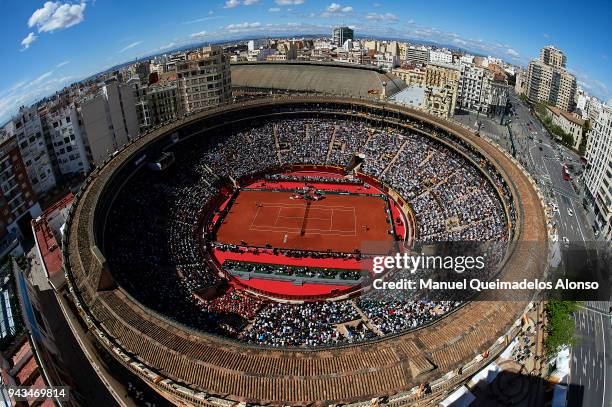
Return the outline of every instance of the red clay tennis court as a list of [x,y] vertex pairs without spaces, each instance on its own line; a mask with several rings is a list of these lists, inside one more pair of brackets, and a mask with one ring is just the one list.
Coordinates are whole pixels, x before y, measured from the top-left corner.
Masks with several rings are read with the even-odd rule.
[[278,248],[320,251],[351,252],[361,248],[361,241],[392,241],[394,237],[387,232],[391,228],[387,222],[386,203],[382,197],[327,194],[323,200],[312,201],[309,209],[304,199],[290,199],[295,193],[271,191],[241,191],[226,216],[217,233],[217,241],[240,245],[244,241],[249,246],[263,247],[268,244]]

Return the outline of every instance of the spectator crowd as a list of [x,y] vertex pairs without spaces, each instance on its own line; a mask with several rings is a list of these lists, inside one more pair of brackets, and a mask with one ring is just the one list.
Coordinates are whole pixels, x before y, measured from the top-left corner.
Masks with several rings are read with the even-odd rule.
[[[462,241],[486,241],[507,242],[510,237],[504,204],[513,220],[514,209],[508,188],[493,168],[469,144],[421,123],[411,123],[413,130],[391,127],[379,127],[364,121],[312,117],[265,121],[228,133],[195,137],[171,147],[177,160],[169,169],[155,172],[142,168],[126,182],[113,203],[105,231],[107,256],[116,279],[130,294],[145,305],[181,323],[209,332],[268,346],[317,346],[358,341],[415,328],[440,317],[460,304],[450,301],[406,300],[396,301],[365,293],[357,301],[311,302],[300,304],[280,303],[236,291],[207,259],[202,247],[219,245],[201,234],[199,222],[203,208],[218,192],[218,181],[231,176],[236,180],[268,169],[297,164],[347,165],[355,153],[364,153],[365,159],[361,172],[380,180],[398,192],[412,207],[416,220],[416,239],[423,242]],[[293,180],[284,175],[267,175],[272,180]],[[213,299],[201,294],[211,290],[217,293]],[[223,246],[223,250],[240,251],[237,247]],[[325,180],[314,178],[305,181],[318,182]]]

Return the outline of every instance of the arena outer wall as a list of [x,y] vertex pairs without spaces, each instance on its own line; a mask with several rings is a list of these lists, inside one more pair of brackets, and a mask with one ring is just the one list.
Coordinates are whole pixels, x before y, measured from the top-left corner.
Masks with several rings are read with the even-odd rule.
[[517,211],[512,240],[503,271],[504,276],[531,278],[545,276],[547,256],[540,251],[547,241],[545,217],[540,198],[532,180],[500,149],[456,124],[411,109],[370,100],[310,97],[264,99],[228,105],[186,117],[155,129],[134,140],[92,173],[79,193],[71,210],[63,242],[64,263],[70,290],[78,312],[102,351],[109,354],[174,403],[190,405],[230,405],[235,401],[262,404],[320,405],[355,403],[385,396],[390,404],[409,404],[425,397],[417,389],[422,383],[430,383],[434,394],[442,395],[473,374],[503,348],[504,342],[517,333],[518,323],[530,302],[471,302],[433,323],[405,333],[382,338],[376,341],[331,348],[299,349],[280,349],[249,345],[192,330],[145,308],[115,284],[103,253],[105,217],[118,186],[152,155],[179,139],[197,135],[216,126],[227,126],[233,120],[273,115],[286,109],[301,111],[324,106],[333,114],[384,117],[387,123],[406,124],[403,117],[432,125],[472,145],[496,168],[510,188]]

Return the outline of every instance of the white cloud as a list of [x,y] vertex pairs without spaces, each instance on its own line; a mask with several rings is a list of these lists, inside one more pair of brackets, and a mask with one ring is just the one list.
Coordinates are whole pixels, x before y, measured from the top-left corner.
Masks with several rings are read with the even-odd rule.
[[341,7],[338,3],[331,3],[328,7],[327,5],[326,11],[331,13],[335,13],[339,11],[340,11]]
[[239,29],[256,28],[261,26],[261,22],[254,22],[250,23],[246,22],[242,22],[244,23],[230,24],[227,27],[227,29],[232,30]]
[[159,47],[159,50],[164,50],[169,49],[177,45],[175,42],[170,42],[170,43],[163,45]]
[[65,61],[64,61],[56,65],[57,68],[64,66],[70,63],[72,61],[67,60]]
[[7,89],[0,89],[0,123],[3,123],[18,111],[19,106],[29,105],[43,97],[48,95],[57,90],[74,78],[71,76],[66,76],[58,78],[50,78],[53,71],[41,75],[34,80],[22,80]]
[[224,8],[234,8],[240,5],[240,1],[238,0],[227,0],[225,3]]
[[211,16],[209,11],[209,16],[195,19],[186,21],[184,21],[180,24],[191,24],[203,22],[207,21],[221,18],[221,16]]
[[283,6],[284,5],[299,5],[304,3],[304,0],[275,0],[275,4]]
[[281,9],[277,7],[271,7],[273,8],[269,8],[268,11],[271,12],[279,12]]
[[513,49],[512,48],[508,48],[506,51],[506,53],[510,56],[514,58],[516,58],[520,57],[519,53]]
[[117,52],[122,53],[143,43],[145,41],[140,40],[132,43],[126,46],[119,51]]
[[353,11],[353,6],[343,6],[340,4],[334,2],[334,3],[329,4],[321,14],[320,17],[324,18],[337,17],[341,16],[342,14],[349,13]]
[[43,74],[38,77],[33,81],[29,84],[37,84],[43,81],[47,78],[51,76],[54,72],[55,71],[50,71]]
[[383,21],[394,22],[398,20],[398,19],[394,14],[390,13],[378,14],[380,13],[369,13],[364,17],[369,21],[374,21],[378,22]]
[[33,42],[37,39],[37,36],[32,32],[31,32],[21,41],[21,45],[23,46],[22,50],[24,50],[28,49]]
[[198,37],[202,37],[206,35],[206,31],[201,31],[199,32],[198,32],[190,34],[190,37],[193,38]]
[[244,0],[243,4],[246,6],[255,5],[253,4],[257,4],[261,1],[259,0]]
[[39,32],[49,32],[70,27],[80,23],[84,20],[84,12],[86,7],[86,3],[74,4],[46,1],[42,8],[36,10],[30,17],[28,21],[28,27],[36,26]]

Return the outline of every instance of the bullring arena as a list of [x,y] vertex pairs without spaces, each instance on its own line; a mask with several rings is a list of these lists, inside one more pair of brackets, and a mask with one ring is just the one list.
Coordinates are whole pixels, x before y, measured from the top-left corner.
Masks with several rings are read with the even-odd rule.
[[[71,211],[64,248],[64,262],[74,303],[97,343],[102,359],[113,358],[175,404],[232,405],[236,403],[308,405],[350,404],[375,401],[392,405],[434,403],[489,362],[515,333],[528,302],[393,301],[365,288],[369,279],[362,262],[370,255],[360,245],[369,240],[397,245],[399,250],[409,250],[413,241],[430,242],[477,240],[502,242],[504,254],[500,264],[502,278],[534,278],[545,274],[546,257],[534,242],[546,242],[545,216],[538,195],[529,178],[495,146],[457,125],[410,109],[372,101],[337,98],[268,98],[230,105],[189,116],[148,133],[130,143],[91,175]],[[364,161],[350,171],[358,152]]]

